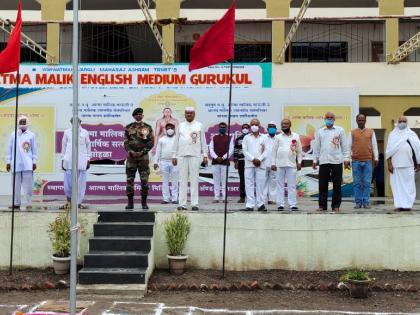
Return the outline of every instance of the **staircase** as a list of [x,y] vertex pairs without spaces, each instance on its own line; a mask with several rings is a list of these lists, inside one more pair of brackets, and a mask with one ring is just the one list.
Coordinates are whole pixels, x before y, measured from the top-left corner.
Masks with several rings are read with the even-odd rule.
[[146,211],[104,211],[99,213],[98,221],[93,227],[94,236],[89,239],[89,252],[84,257],[84,266],[79,272],[79,287],[84,290],[92,285],[110,285],[114,288],[118,285],[123,285],[140,284],[145,289],[149,278],[154,268],[153,253],[153,237],[155,218],[155,213]]

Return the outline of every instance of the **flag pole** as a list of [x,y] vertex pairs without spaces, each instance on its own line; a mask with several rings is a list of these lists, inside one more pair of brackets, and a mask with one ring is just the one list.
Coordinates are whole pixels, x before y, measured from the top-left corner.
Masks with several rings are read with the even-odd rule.
[[[222,278],[226,277],[225,276],[225,260],[226,238],[226,233],[227,211],[227,207],[228,185],[228,176],[230,163],[229,156],[230,142],[230,138],[227,143],[227,158],[229,163],[226,168],[225,181],[226,182],[225,187],[224,213],[224,217],[223,240],[223,250],[222,273]],[[228,114],[227,133],[230,137],[231,121],[231,114],[232,92],[232,88],[233,66],[233,57],[230,61],[230,66],[229,89],[229,95]]]
[[73,72],[72,70],[73,88],[73,94],[72,111],[73,115],[72,126],[72,181],[71,204],[71,250],[70,273],[70,295],[69,302],[70,314],[72,315],[76,314],[76,296],[77,274],[77,259],[78,225],[77,219],[78,213],[78,172],[78,146],[79,130],[78,107],[78,103],[79,97],[78,93],[79,77],[78,72],[79,74],[79,24],[78,16],[79,6],[79,1],[73,1],[73,29],[72,50]]
[[17,144],[17,132],[18,116],[19,94],[19,89],[20,73],[19,66],[17,71],[16,88],[15,118],[14,133],[14,139],[13,158],[12,181],[12,208],[11,231],[10,254],[9,274],[12,274],[13,266],[13,255],[14,233],[14,227],[15,205],[15,199],[16,191],[15,187],[16,181],[16,166]]

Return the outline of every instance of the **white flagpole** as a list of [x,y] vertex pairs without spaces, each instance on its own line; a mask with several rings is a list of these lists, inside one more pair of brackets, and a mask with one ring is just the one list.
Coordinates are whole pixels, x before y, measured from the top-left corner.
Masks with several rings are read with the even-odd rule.
[[72,315],[76,314],[76,296],[77,274],[77,249],[78,227],[77,217],[78,205],[78,148],[79,130],[78,107],[78,91],[79,79],[78,75],[79,55],[78,56],[79,50],[78,43],[79,37],[78,20],[79,0],[73,0],[73,32],[72,49],[73,71],[73,102],[72,106],[73,112],[72,135],[72,182],[71,205],[71,255],[70,278],[70,314]]

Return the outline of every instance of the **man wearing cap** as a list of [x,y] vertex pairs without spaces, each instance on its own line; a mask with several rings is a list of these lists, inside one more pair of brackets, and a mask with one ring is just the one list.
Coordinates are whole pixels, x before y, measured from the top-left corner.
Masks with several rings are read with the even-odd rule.
[[[156,151],[154,169],[156,170],[160,167],[160,172],[162,176],[162,193],[163,199],[162,204],[167,204],[172,202],[174,204],[178,203],[178,168],[172,164],[172,157],[173,149],[175,138],[175,125],[172,123],[166,123],[165,130],[166,134],[159,138],[156,148]],[[172,181],[171,184],[171,192],[170,194],[169,183],[170,177]]]
[[148,181],[150,172],[149,163],[149,151],[154,147],[154,140],[152,127],[142,121],[143,117],[143,108],[137,108],[133,111],[132,115],[135,121],[127,125],[125,128],[124,147],[127,152],[126,170],[127,182],[127,186],[126,191],[128,199],[126,210],[132,210],[134,207],[134,183],[137,170],[139,173],[141,184],[141,197],[142,209],[146,210],[150,208],[147,206],[148,186]]
[[185,117],[186,121],[180,123],[176,134],[176,138],[173,149],[173,165],[178,165],[179,173],[179,205],[178,210],[186,210],[188,181],[190,179],[190,190],[192,210],[197,211],[198,209],[198,188],[199,168],[201,160],[204,165],[208,164],[207,155],[207,147],[204,135],[203,127],[201,123],[195,120],[195,110],[191,107],[187,107],[185,110]]
[[220,196],[224,202],[226,195],[226,173],[227,169],[230,164],[229,160],[233,153],[233,138],[229,135],[226,134],[227,130],[227,124],[222,121],[219,125],[219,133],[213,136],[210,143],[209,147],[210,155],[212,159],[213,178],[214,188],[214,198],[213,202],[218,204]]
[[266,180],[264,186],[264,199],[267,204],[275,204],[276,198],[276,194],[277,180],[276,182],[277,175],[276,171],[272,170],[271,165],[272,151],[275,140],[275,138],[277,131],[276,122],[272,121],[268,123],[267,130],[267,155],[265,163],[266,173]]
[[[33,171],[35,171],[37,166],[37,148],[35,134],[28,130],[29,122],[28,117],[22,115],[18,117],[18,128],[16,140],[16,165],[15,174],[11,173],[13,182],[13,175],[15,175],[15,196],[12,207],[16,209],[20,209],[21,203],[21,190],[23,190],[23,201],[26,205],[27,210],[32,209],[31,202],[33,183]],[[15,137],[14,131],[10,136],[8,146],[6,158],[6,169],[8,172],[13,171],[14,159]]]
[[234,157],[234,166],[238,171],[240,183],[240,188],[239,186],[240,194],[240,198],[237,203],[244,203],[246,198],[245,181],[244,170],[245,172],[245,160],[242,147],[242,143],[244,138],[249,132],[250,126],[248,123],[244,123],[241,127],[241,135],[235,139],[234,150],[233,159]]
[[[86,189],[86,173],[90,166],[91,150],[91,144],[88,131],[81,127],[81,120],[78,119],[79,132],[78,151],[78,208],[83,209],[87,207],[82,205]],[[64,133],[62,141],[62,168],[64,172],[64,191],[67,201],[66,206],[59,207],[63,209],[71,209],[72,180],[72,128],[68,128]],[[69,120],[73,125],[73,117]]]

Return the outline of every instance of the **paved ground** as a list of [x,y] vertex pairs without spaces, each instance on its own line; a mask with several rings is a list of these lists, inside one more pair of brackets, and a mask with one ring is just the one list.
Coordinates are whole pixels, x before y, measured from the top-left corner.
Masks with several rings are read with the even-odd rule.
[[[349,198],[344,198],[341,207],[341,213],[394,213],[393,198],[371,198],[371,204],[372,208],[368,210],[366,209],[353,209],[353,200]],[[126,198],[121,198],[98,196],[87,196],[84,203],[90,208],[82,211],[115,210],[119,210],[123,209],[126,203]],[[65,204],[65,198],[62,196],[33,196],[33,207],[32,211],[57,211],[61,205]],[[200,200],[200,210],[203,211],[219,212],[224,211],[224,203],[212,204],[212,197],[202,197]],[[299,212],[310,213],[316,213],[317,205],[317,199],[311,198],[299,198]],[[151,211],[174,211],[177,206],[172,204],[166,205],[160,204],[161,199],[150,198],[149,204]],[[229,212],[235,212],[242,209],[246,206],[236,202],[238,198],[228,198],[228,206],[227,208]],[[11,198],[10,196],[0,196],[0,211],[10,211],[8,208]],[[273,211],[280,213],[291,213],[287,210],[282,212],[278,212],[276,205],[267,205],[269,211]],[[416,200],[413,210],[420,210],[420,200]],[[140,198],[136,203],[136,209],[140,210]]]

